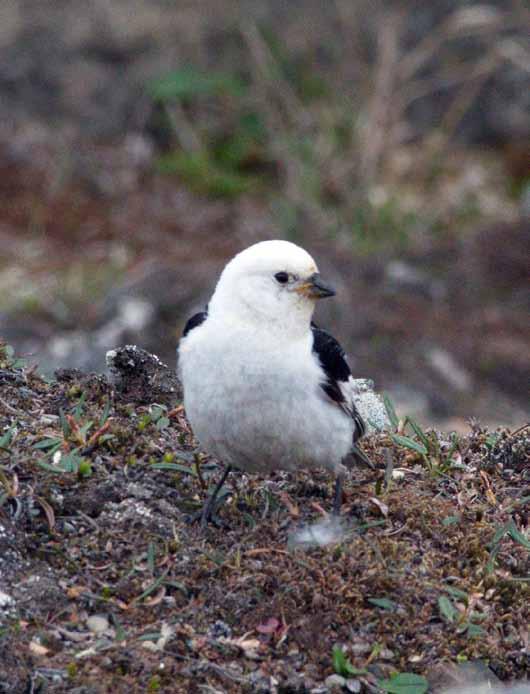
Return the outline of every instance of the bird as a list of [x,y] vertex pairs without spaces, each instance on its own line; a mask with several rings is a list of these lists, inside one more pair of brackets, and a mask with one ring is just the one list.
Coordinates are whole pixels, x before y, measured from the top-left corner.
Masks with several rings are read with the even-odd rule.
[[318,327],[312,319],[317,301],[334,296],[336,291],[322,278],[312,256],[301,247],[285,240],[269,240],[253,244],[233,257],[224,268],[206,309],[192,316],[186,323],[178,347],[178,372],[183,388],[185,413],[202,450],[226,463],[225,470],[199,516],[203,526],[214,520],[217,496],[232,468],[265,475],[277,469],[292,471],[309,468],[325,468],[335,475],[334,513],[340,514],[343,477],[353,462],[371,463],[357,446],[367,428],[354,402],[354,382],[343,348],[329,332]]

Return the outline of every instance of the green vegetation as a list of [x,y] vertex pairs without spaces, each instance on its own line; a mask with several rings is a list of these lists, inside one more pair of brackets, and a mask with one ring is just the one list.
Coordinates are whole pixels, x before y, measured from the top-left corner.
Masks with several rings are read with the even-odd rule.
[[[250,193],[266,200],[283,236],[294,240],[308,224],[320,233],[349,239],[356,254],[408,248],[414,236],[443,234],[450,222],[463,229],[481,216],[481,192],[473,189],[455,195],[453,180],[460,174],[450,156],[448,124],[437,124],[422,137],[421,157],[416,143],[408,149],[395,134],[408,125],[397,93],[383,111],[375,96],[372,102],[349,92],[332,74],[343,65],[333,45],[327,46],[327,64],[321,64],[312,53],[290,51],[265,23],[233,26],[238,59],[216,72],[191,64],[150,80],[145,89],[153,104],[153,125],[165,144],[156,166],[161,173],[173,175],[195,192],[215,198],[233,199]],[[374,88],[374,67],[363,65],[368,93]],[[412,85],[417,75],[409,74]],[[448,193],[441,194],[442,183]]]
[[396,673],[386,680],[380,680],[377,685],[385,692],[392,694],[423,694],[428,691],[428,682],[426,678],[422,676],[410,673]]

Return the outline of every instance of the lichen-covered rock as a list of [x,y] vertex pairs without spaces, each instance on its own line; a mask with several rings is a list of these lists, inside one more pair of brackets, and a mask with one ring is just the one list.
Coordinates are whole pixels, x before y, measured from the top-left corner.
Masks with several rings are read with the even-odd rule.
[[391,425],[382,397],[374,391],[374,383],[369,379],[355,379],[354,383],[355,393],[355,402],[357,407],[367,426],[368,431],[381,430],[388,429]]

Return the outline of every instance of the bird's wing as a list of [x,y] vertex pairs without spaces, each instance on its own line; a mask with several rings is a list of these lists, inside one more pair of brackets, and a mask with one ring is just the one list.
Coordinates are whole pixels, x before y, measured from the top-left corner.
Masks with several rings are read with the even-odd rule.
[[320,386],[328,397],[339,405],[356,423],[353,439],[354,442],[364,435],[366,428],[364,421],[356,407],[353,396],[353,378],[343,348],[333,336],[312,323],[311,327],[313,336],[313,351],[318,357],[324,373],[324,379]]
[[187,322],[184,328],[183,332],[182,337],[184,337],[192,330],[200,325],[206,320],[208,313],[207,308],[205,311],[197,313],[190,318]]

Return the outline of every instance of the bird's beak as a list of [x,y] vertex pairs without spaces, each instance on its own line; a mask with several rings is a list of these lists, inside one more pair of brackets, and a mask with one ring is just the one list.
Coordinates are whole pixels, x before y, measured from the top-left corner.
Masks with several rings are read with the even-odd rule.
[[334,296],[336,292],[335,290],[325,283],[321,278],[320,273],[315,273],[309,277],[308,280],[297,287],[296,291],[309,298],[317,299]]

